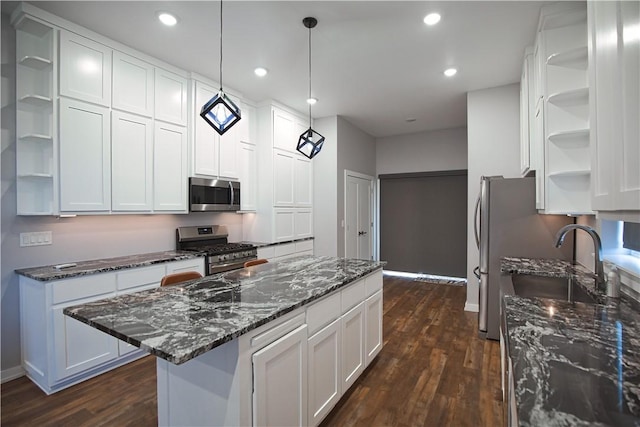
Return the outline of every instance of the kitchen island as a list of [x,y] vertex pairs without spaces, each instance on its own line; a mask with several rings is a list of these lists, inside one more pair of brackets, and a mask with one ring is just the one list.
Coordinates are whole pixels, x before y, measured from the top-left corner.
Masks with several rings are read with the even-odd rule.
[[382,347],[382,262],[323,257],[300,257],[276,263],[270,263],[195,280],[186,283],[66,308],[65,314],[157,356],[158,386],[158,417],[160,425],[185,425],[318,424]]
[[[527,426],[551,425],[574,426],[588,425],[611,426],[640,426],[640,304],[625,294],[619,300],[596,295],[597,304],[561,301],[555,299],[519,297],[511,293],[507,282],[503,288],[502,307],[503,369],[507,370],[509,379],[505,379],[510,404],[508,425]],[[593,276],[583,267],[559,260],[542,260],[518,258],[506,258],[502,260],[502,274],[526,274],[550,277],[576,277],[575,283],[591,293],[595,287]]]

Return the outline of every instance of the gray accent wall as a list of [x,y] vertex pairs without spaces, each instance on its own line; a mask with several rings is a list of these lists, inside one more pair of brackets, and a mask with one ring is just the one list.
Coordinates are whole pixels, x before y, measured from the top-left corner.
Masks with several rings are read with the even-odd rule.
[[[175,229],[180,226],[207,224],[228,225],[230,241],[242,240],[242,215],[233,213],[197,213],[181,215],[133,215],[83,216],[74,218],[36,217],[16,216],[16,191],[15,166],[16,162],[15,97],[15,32],[10,24],[8,15],[2,13],[1,30],[1,100],[2,106],[1,129],[1,236],[0,263],[1,289],[1,344],[0,365],[2,377],[20,370],[21,360],[19,296],[18,276],[13,271],[19,268],[30,267],[175,249]],[[34,231],[53,231],[53,244],[47,246],[19,247],[19,233]]]

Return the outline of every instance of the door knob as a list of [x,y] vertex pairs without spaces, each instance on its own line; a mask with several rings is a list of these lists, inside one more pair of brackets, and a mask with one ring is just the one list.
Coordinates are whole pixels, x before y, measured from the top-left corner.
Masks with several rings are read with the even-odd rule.
[[359,231],[358,233],[359,237],[360,235],[364,235],[368,233],[365,231]]

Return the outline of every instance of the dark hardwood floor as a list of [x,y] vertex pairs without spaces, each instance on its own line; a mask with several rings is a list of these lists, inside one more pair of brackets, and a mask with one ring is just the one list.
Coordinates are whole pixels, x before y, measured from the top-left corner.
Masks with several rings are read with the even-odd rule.
[[[324,422],[322,426],[502,426],[502,405],[500,387],[500,352],[498,343],[477,338],[477,315],[463,312],[466,288],[446,285],[437,285],[384,277],[384,348]],[[155,357],[149,356],[125,366],[49,396],[45,394],[25,377],[3,384],[0,389],[1,410],[0,425],[6,426],[157,426]]]

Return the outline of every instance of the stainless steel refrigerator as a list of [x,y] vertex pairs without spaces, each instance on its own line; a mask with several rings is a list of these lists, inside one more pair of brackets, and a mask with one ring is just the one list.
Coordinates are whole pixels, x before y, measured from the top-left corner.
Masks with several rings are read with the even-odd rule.
[[573,222],[573,218],[563,215],[553,215],[537,214],[536,205],[535,177],[517,178],[504,178],[500,176],[482,177],[480,181],[480,191],[476,205],[474,229],[479,250],[479,265],[476,269],[476,275],[479,279],[479,329],[480,335],[490,339],[499,339],[500,293],[500,259],[505,256],[537,258],[573,259],[573,239],[571,235],[559,249],[554,247],[554,238],[557,230],[566,225]]

